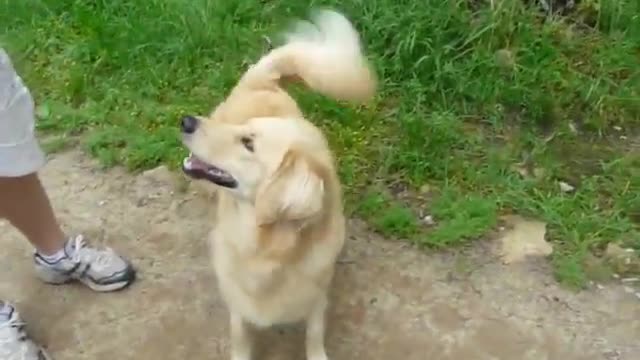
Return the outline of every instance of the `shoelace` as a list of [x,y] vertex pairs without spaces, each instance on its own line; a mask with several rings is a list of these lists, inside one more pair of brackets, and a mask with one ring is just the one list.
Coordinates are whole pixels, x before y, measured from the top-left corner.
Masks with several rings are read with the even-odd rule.
[[106,248],[103,250],[98,250],[87,246],[84,238],[81,234],[72,239],[73,243],[73,247],[74,251],[70,258],[75,262],[78,262],[91,265],[92,269],[99,271],[107,268],[111,265],[113,260],[116,256],[111,248]]
[[[0,353],[0,355],[12,355],[8,360],[21,360],[25,359],[30,348],[30,344],[26,342],[27,338],[25,331],[25,323],[18,318],[14,317],[5,322],[0,325],[0,333],[7,331],[13,331],[17,332],[16,337],[12,336],[8,337],[0,337],[0,349],[6,348],[10,350],[12,345],[14,347],[12,352],[8,353]],[[17,346],[18,351],[15,351]]]

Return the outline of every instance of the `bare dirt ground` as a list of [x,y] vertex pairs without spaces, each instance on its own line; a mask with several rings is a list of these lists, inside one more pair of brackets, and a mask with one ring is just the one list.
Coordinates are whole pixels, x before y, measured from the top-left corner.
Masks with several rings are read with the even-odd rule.
[[[475,360],[543,360],[640,359],[640,301],[620,285],[608,285],[579,293],[564,290],[556,286],[544,259],[504,265],[493,254],[491,242],[465,254],[432,254],[414,249],[401,242],[383,239],[371,233],[359,221],[352,221],[346,251],[337,271],[326,347],[332,359]],[[42,284],[34,278],[28,243],[6,224],[0,223],[0,246],[3,250],[0,266],[0,296],[17,304],[35,337],[48,346],[56,360],[150,359],[228,359],[228,335],[227,312],[217,292],[208,257],[206,235],[212,214],[208,213],[210,199],[191,191],[179,192],[171,175],[161,169],[134,177],[118,169],[103,171],[77,150],[53,156],[42,177],[67,229],[84,232],[95,242],[111,246],[129,257],[139,269],[139,281],[122,293],[96,294],[81,286],[71,285],[55,287]],[[281,328],[260,334],[258,359],[303,359],[303,339],[300,328]]]

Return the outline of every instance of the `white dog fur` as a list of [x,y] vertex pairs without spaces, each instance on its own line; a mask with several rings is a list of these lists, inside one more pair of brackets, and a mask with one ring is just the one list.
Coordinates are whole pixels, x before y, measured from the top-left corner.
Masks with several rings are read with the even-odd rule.
[[184,161],[184,172],[215,186],[218,199],[216,220],[210,235],[213,261],[220,291],[230,311],[232,352],[232,360],[249,360],[252,356],[252,342],[248,326],[265,327],[284,323],[306,322],[306,352],[308,360],[327,360],[324,342],[326,308],[335,265],[345,239],[345,219],[343,213],[341,187],[336,171],[333,157],[323,133],[306,119],[294,100],[282,86],[289,82],[303,83],[309,88],[332,98],[361,103],[370,100],[376,92],[377,79],[362,52],[359,35],[349,21],[342,14],[324,9],[315,14],[314,22],[299,22],[293,31],[287,35],[285,44],[272,50],[247,70],[225,100],[208,117],[188,117],[183,122],[183,141],[193,154]]

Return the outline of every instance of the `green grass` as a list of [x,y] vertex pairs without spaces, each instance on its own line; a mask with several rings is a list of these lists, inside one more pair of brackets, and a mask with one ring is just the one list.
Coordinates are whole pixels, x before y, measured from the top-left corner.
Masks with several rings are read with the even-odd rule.
[[71,147],[74,144],[66,137],[63,136],[59,137],[54,137],[45,139],[41,141],[41,146],[43,150],[46,154],[54,154],[65,150]]
[[[334,5],[354,20],[383,82],[378,99],[370,108],[348,108],[307,92],[294,92],[309,116],[326,131],[338,158],[350,209],[385,235],[400,237],[426,247],[460,246],[482,237],[495,227],[501,213],[516,212],[546,220],[555,250],[552,260],[559,280],[568,285],[582,286],[590,274],[586,261],[612,241],[640,249],[640,151],[637,146],[640,117],[640,4],[635,0],[586,0],[568,16],[545,17],[519,0],[346,0],[342,1],[160,0],[137,1],[29,0],[0,0],[0,41],[8,50],[39,103],[40,130],[82,137],[82,145],[107,166],[122,164],[134,171],[166,163],[175,167],[184,154],[177,135],[177,120],[183,114],[208,112],[227,92],[245,68],[265,50],[262,35],[272,35],[294,17],[302,17],[315,5]],[[577,187],[575,192],[563,193],[557,184],[561,179]],[[432,214],[436,225],[428,226],[420,220],[419,214]]]

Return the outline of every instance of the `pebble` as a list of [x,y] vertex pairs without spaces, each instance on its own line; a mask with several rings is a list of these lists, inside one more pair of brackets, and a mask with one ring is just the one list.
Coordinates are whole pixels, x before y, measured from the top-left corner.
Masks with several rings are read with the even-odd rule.
[[636,291],[632,288],[628,286],[625,286],[624,289],[625,292],[630,294],[634,294],[635,292]]
[[422,218],[423,223],[427,225],[435,225],[435,220],[434,220],[432,215],[427,215]]
[[561,181],[558,183],[561,191],[566,193],[571,192],[575,190],[575,187],[565,182]]

